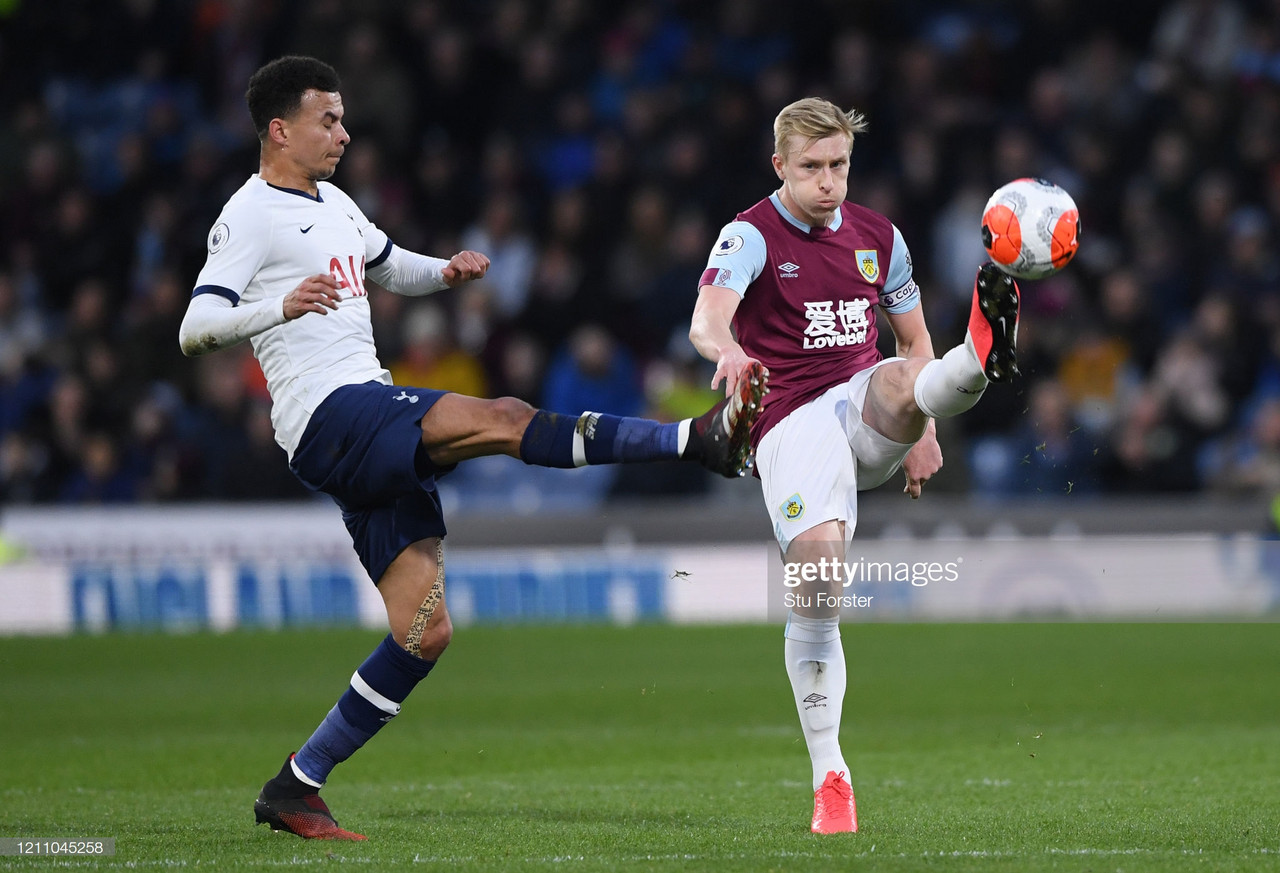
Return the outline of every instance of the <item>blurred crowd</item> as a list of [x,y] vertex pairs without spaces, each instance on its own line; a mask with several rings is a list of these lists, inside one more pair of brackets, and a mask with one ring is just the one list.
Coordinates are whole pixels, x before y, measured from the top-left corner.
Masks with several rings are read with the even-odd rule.
[[[8,0],[0,12],[0,410],[0,503],[274,499],[305,496],[272,438],[265,384],[247,345],[189,361],[178,351],[177,329],[219,208],[257,167],[257,144],[242,97],[250,73],[283,53],[314,54],[338,67],[352,142],[334,180],[402,247],[446,257],[465,247],[486,252],[494,263],[485,281],[420,300],[371,293],[380,356],[397,381],[485,396],[513,395],[549,409],[679,418],[709,406],[711,366],[697,359],[685,335],[699,277],[720,226],[773,190],[771,119],[791,99],[817,94],[866,112],[871,126],[854,147],[849,197],[891,217],[909,244],[937,350],[962,340],[975,268],[983,261],[978,221],[989,192],[1014,177],[1043,176],[1070,190],[1082,211],[1080,256],[1058,277],[1025,285],[1018,384],[992,387],[974,411],[939,428],[947,467],[930,487],[987,495],[1280,490],[1280,6],[1275,0],[1133,0],[1121,16],[1095,0],[775,4],[757,0],[467,0],[119,0],[96,3]],[[476,506],[591,504],[617,495],[705,492],[713,483],[687,466],[542,474],[504,459],[465,465],[447,479]]]

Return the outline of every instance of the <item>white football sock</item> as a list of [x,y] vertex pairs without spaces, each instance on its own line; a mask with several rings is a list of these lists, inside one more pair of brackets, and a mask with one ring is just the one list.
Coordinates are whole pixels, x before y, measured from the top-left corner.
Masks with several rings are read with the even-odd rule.
[[843,700],[846,688],[846,666],[839,632],[838,617],[822,619],[801,617],[793,612],[788,619],[784,649],[785,662],[813,767],[813,790],[817,790],[822,784],[828,771],[849,773],[838,743]]
[[974,406],[980,398],[988,382],[971,340],[966,333],[965,343],[948,351],[942,358],[930,362],[923,367],[917,377],[914,386],[914,398],[919,409],[931,418],[946,418],[965,412]]

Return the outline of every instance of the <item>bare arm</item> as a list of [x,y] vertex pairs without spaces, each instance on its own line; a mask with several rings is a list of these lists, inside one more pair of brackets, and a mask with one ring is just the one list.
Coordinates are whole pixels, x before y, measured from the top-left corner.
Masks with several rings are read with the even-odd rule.
[[922,306],[918,305],[905,313],[896,314],[884,311],[883,316],[895,336],[897,355],[904,358],[921,357],[931,359],[935,357],[930,334],[926,325]]
[[[936,438],[936,424],[933,418],[928,418],[923,436],[905,457],[902,466],[907,481],[903,491],[915,499],[919,499],[923,484],[941,468],[943,462],[941,450]],[[905,358],[922,358],[931,359],[935,357],[929,332],[926,325],[922,306],[918,306],[907,312],[895,314],[884,311],[884,317],[894,334],[898,356]]]
[[699,290],[699,294],[692,318],[689,338],[696,349],[704,358],[717,364],[717,369],[710,385],[714,389],[722,380],[726,380],[726,395],[730,394],[743,370],[756,359],[749,358],[733,336],[731,325],[732,319],[742,299],[731,289],[710,285],[702,285]]

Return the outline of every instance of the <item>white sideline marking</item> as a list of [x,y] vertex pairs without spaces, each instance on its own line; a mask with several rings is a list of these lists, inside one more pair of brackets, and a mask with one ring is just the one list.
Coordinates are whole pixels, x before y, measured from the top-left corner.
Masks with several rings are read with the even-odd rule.
[[[545,864],[610,862],[615,863],[631,863],[649,861],[727,861],[774,858],[780,859],[829,857],[810,852],[784,851],[768,853],[679,853],[614,856],[598,855],[564,855],[504,859],[510,863]],[[42,868],[69,869],[126,869],[212,867],[224,866],[218,861],[206,858],[190,859],[163,858],[137,861],[107,861],[100,859],[70,860],[49,860]],[[292,857],[285,860],[237,858],[227,862],[225,866],[238,868],[269,868],[337,864],[386,865],[387,859],[347,857],[333,852],[320,857]],[[1035,856],[1037,851],[967,850],[939,850],[920,853],[876,853],[874,844],[868,850],[842,855],[846,859],[882,857],[915,858],[1012,858]],[[1157,850],[1138,848],[1098,848],[1084,847],[1071,849],[1044,847],[1043,853],[1052,855],[1105,857],[1146,855],[1155,856],[1205,855],[1203,849]],[[488,857],[415,854],[410,862],[417,864],[461,864],[489,861]],[[24,859],[20,862],[0,861],[0,870],[32,870]],[[1280,854],[1280,846],[1250,849],[1247,854],[1258,855]],[[1233,857],[1236,853],[1210,852],[1210,856]]]
[[[1115,849],[1082,848],[1074,849],[1061,849],[1049,847],[1044,851],[1049,854],[1075,856],[1114,856],[1152,854],[1152,850],[1139,848]],[[1187,850],[1183,850],[1184,855]]]

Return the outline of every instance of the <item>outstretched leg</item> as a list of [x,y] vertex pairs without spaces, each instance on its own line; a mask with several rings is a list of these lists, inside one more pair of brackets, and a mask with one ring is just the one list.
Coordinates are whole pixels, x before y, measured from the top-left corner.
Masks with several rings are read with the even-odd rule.
[[1016,340],[1019,306],[1018,289],[1013,279],[990,263],[980,267],[976,280],[966,341],[935,360],[913,358],[884,364],[873,374],[862,416],[864,422],[886,437],[899,442],[913,442],[922,435],[928,418],[946,418],[965,412],[977,403],[989,382],[1004,382],[1017,375]]
[[767,374],[758,363],[743,373],[734,392],[700,417],[667,424],[645,419],[586,412],[577,417],[539,410],[515,398],[487,400],[456,394],[442,396],[422,418],[422,442],[431,461],[439,467],[482,456],[505,454],[535,465],[564,468],[598,464],[675,460],[695,461],[727,478],[743,475],[750,465],[750,428],[760,410],[761,400],[766,391]]

